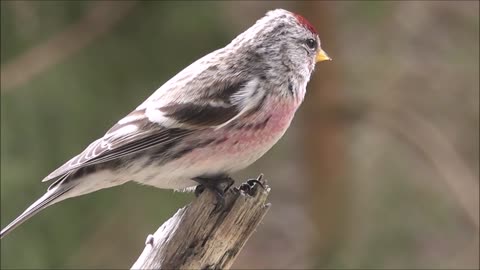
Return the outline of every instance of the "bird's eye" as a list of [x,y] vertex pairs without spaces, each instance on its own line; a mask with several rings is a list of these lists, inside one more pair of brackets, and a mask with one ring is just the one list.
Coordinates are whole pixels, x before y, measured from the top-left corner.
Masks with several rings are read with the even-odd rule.
[[311,49],[316,49],[317,45],[317,44],[316,40],[315,40],[311,38],[310,38],[306,40],[306,45]]

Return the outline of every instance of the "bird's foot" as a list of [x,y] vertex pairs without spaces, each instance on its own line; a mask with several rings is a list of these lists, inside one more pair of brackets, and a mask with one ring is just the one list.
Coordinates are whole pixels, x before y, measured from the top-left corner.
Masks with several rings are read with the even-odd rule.
[[263,178],[263,174],[261,174],[256,178],[248,179],[248,180],[240,185],[239,190],[241,190],[250,195],[252,195],[253,188],[257,183],[262,189],[266,189],[261,181]]
[[234,183],[234,181],[231,177],[224,175],[216,177],[197,177],[192,179],[200,184],[195,188],[195,196],[199,196],[205,189],[209,189],[215,194],[216,200],[216,205],[214,211],[215,213],[220,211],[224,208],[225,204],[225,200],[224,195],[228,190]]

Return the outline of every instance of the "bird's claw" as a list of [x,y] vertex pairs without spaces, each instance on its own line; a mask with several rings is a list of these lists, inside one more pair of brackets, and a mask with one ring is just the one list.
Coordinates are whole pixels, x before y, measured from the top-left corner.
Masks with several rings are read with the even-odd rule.
[[251,195],[253,187],[257,184],[263,189],[265,189],[265,187],[261,181],[263,178],[263,174],[260,174],[257,178],[249,179],[246,182],[241,184],[239,188],[239,190],[241,190],[250,195]]

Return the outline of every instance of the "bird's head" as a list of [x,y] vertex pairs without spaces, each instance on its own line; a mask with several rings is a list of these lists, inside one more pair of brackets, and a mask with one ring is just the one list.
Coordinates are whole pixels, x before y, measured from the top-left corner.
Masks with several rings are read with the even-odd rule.
[[289,72],[296,72],[305,77],[309,78],[317,62],[328,60],[332,60],[322,48],[318,34],[313,25],[306,19],[300,15],[281,9],[277,9],[268,12],[251,27],[232,41],[230,45],[242,49],[242,47],[250,52],[253,57],[248,61],[256,61],[260,63],[266,63],[268,68],[279,69]]

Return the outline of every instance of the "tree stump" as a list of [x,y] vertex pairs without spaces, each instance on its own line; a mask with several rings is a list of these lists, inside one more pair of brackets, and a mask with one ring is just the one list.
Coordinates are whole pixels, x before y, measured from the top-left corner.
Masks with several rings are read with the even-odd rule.
[[225,205],[220,209],[216,207],[216,198],[213,192],[206,190],[202,193],[190,204],[178,210],[176,214],[163,224],[154,234],[147,237],[145,248],[131,269],[227,269],[233,264],[234,260],[264,216],[271,205],[266,202],[270,189],[260,175],[258,182],[252,181],[243,184],[238,188],[231,188],[225,194]]

